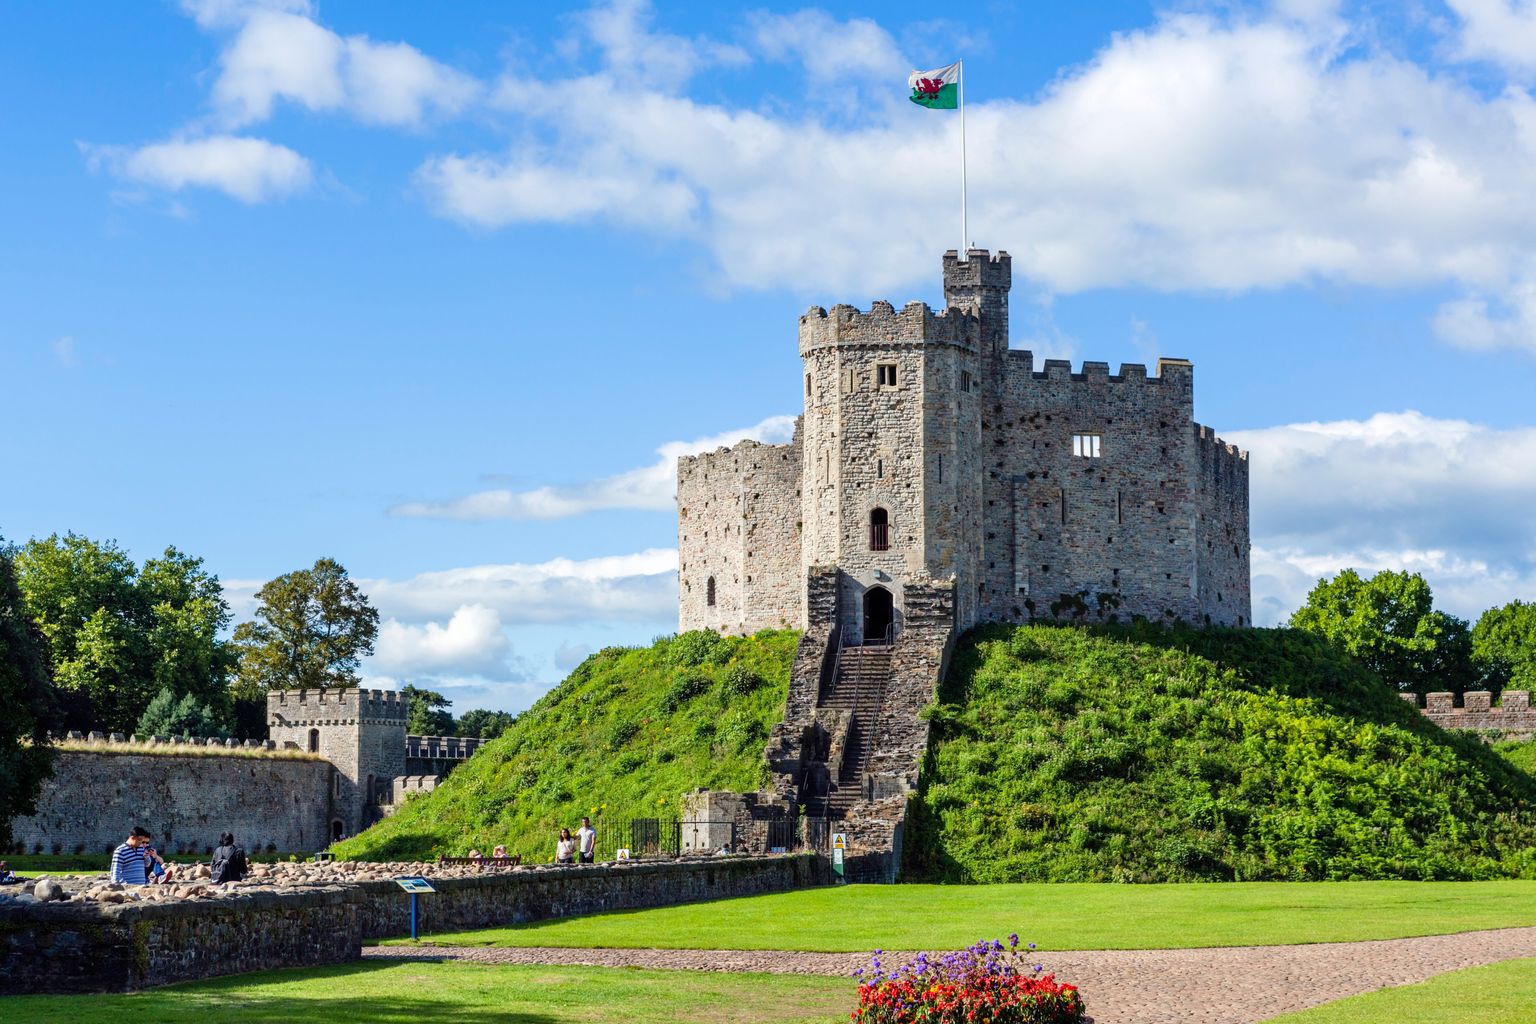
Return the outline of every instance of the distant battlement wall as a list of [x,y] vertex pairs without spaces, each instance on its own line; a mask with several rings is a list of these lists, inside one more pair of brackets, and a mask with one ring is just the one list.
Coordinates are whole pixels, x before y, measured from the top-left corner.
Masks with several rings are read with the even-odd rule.
[[1469,691],[1464,694],[1462,706],[1456,706],[1454,694],[1446,692],[1426,693],[1424,705],[1420,706],[1417,694],[1407,693],[1401,695],[1404,700],[1420,710],[1426,718],[1445,729],[1476,731],[1491,739],[1530,739],[1536,736],[1536,710],[1532,706],[1529,691],[1506,690],[1502,693],[1500,703],[1495,705],[1489,691]]
[[823,348],[851,345],[881,345],[904,344],[924,345],[947,344],[975,350],[981,339],[980,320],[973,314],[956,308],[938,312],[919,301],[909,302],[898,312],[890,302],[875,301],[868,312],[862,312],[852,305],[840,304],[829,310],[814,306],[799,320],[799,343],[802,356]]
[[1166,388],[1177,388],[1192,392],[1193,384],[1193,364],[1186,360],[1170,358],[1159,359],[1154,374],[1149,375],[1146,365],[1139,363],[1122,363],[1118,374],[1110,374],[1110,364],[1102,361],[1084,361],[1080,370],[1073,372],[1071,360],[1046,359],[1039,370],[1034,370],[1034,353],[1024,349],[1010,349],[1007,354],[1009,362],[1008,372],[1026,374],[1031,380],[1083,383],[1129,384],[1146,384]]
[[324,725],[355,721],[390,723],[405,723],[408,713],[408,702],[401,692],[387,690],[354,688],[310,689],[270,691],[267,698],[269,722],[279,715],[287,725]]
[[418,736],[409,734],[406,738],[406,759],[463,760],[471,756],[482,746],[489,741],[481,738],[469,737]]
[[179,749],[197,748],[200,753],[263,756],[272,751],[280,756],[297,757],[312,756],[281,749],[272,741],[240,740],[213,737],[155,736],[143,737],[113,733],[71,731],[62,737],[52,737],[53,742],[64,749],[81,747],[107,753],[118,751],[138,753],[156,753],[175,754]]

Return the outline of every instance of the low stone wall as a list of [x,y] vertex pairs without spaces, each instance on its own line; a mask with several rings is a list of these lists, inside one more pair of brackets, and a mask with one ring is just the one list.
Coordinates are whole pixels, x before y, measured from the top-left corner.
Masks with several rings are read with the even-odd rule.
[[[235,895],[211,901],[110,905],[69,902],[0,907],[0,994],[128,991],[176,982],[263,969],[338,963],[357,959],[363,943],[409,934],[409,897],[392,882],[365,883]],[[827,861],[807,854],[770,857],[723,857],[583,866],[526,868],[474,877],[434,880],[438,892],[418,897],[418,928],[421,934],[507,925],[602,911],[635,909],[783,891],[831,883]]]
[[35,815],[16,819],[12,829],[18,853],[103,853],[116,848],[133,825],[149,829],[162,853],[206,855],[223,831],[231,831],[247,849],[304,852],[324,849],[328,842],[334,768],[330,762],[308,757],[246,757],[233,753],[204,755],[113,752],[108,746],[100,752],[65,748],[56,755],[54,776],[43,784]]
[[345,962],[360,957],[358,894],[348,887],[326,887],[294,892],[264,892],[214,901],[120,905],[49,903],[0,909],[0,994],[123,992],[182,981],[261,970]]
[[[1536,709],[1532,708],[1529,691],[1507,690],[1502,693],[1499,704],[1493,704],[1491,692],[1485,691],[1468,691],[1463,696],[1462,706],[1456,707],[1454,694],[1447,692],[1427,693],[1421,712],[1424,716],[1443,728],[1478,732],[1488,739],[1507,739],[1526,740],[1536,737]],[[1410,704],[1419,708],[1418,695],[1409,693],[1400,695]]]

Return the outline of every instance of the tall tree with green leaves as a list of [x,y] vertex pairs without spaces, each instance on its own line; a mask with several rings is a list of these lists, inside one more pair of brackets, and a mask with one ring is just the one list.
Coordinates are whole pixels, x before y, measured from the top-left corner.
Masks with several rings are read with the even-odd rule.
[[1505,605],[1485,611],[1473,628],[1471,636],[1473,657],[1484,674],[1485,685],[1493,689],[1536,689],[1536,603],[1528,603],[1517,599]]
[[497,738],[511,726],[515,720],[515,716],[507,712],[482,709],[472,709],[464,713],[458,720],[456,727],[456,734],[462,737],[477,737],[489,739]]
[[1383,680],[1401,690],[1420,693],[1438,690],[1464,691],[1476,679],[1471,660],[1471,637],[1466,621],[1434,609],[1430,585],[1417,573],[1382,571],[1367,579],[1352,569],[1345,569],[1332,579],[1321,579],[1309,594],[1306,603],[1291,616],[1290,625],[1323,636],[1373,669]]
[[28,614],[46,638],[53,682],[65,697],[70,728],[130,732],[157,692],[168,686],[178,698],[191,693],[223,720],[229,717],[227,681],[233,658],[220,634],[230,619],[218,578],[205,570],[202,562],[171,547],[139,568],[113,541],[99,542],[72,533],[31,540],[16,552],[16,572]]
[[54,724],[54,710],[43,637],[40,630],[27,614],[13,563],[14,552],[0,543],[0,706],[6,710],[0,716],[0,851],[8,847],[12,840],[10,824],[14,817],[33,813],[41,785],[51,772],[52,749],[48,743],[48,731]]
[[451,736],[455,734],[455,721],[448,709],[452,701],[440,693],[407,684],[400,689],[408,702],[407,728],[411,735]]
[[287,573],[268,582],[256,593],[260,603],[253,621],[240,624],[233,637],[239,654],[236,689],[239,696],[249,698],[277,689],[357,686],[361,658],[373,652],[380,616],[340,564],[323,557],[310,568]]

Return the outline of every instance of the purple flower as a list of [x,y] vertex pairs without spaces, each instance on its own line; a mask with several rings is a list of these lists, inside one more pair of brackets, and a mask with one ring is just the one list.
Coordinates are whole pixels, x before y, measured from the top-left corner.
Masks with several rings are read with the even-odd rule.
[[[1017,933],[1010,933],[1008,940],[1010,948],[1013,948],[1017,946],[1019,942],[1019,937]],[[1033,944],[1031,944],[1031,948],[1033,948]]]

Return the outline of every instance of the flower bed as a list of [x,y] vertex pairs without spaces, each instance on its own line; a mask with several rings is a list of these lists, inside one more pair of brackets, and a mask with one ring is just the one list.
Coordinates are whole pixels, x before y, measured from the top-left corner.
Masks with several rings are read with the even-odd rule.
[[887,972],[880,963],[882,951],[876,950],[869,969],[855,972],[859,982],[858,1005],[851,1015],[853,1024],[1077,1024],[1084,1021],[1084,1004],[1076,986],[1060,982],[1025,959],[1026,952],[1019,951],[1017,934],[1009,936],[1006,947],[1001,940],[984,941],[936,960],[922,954],[912,961]]

